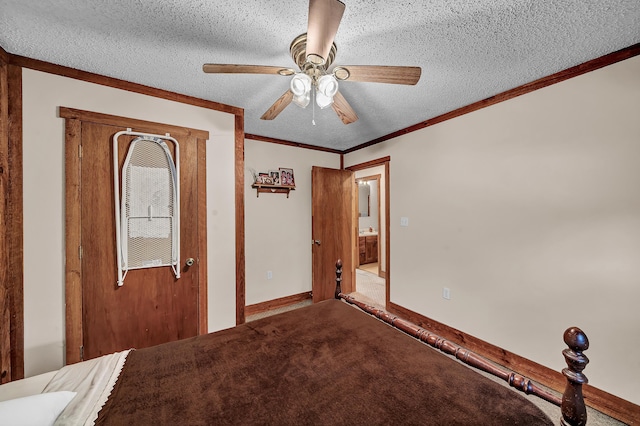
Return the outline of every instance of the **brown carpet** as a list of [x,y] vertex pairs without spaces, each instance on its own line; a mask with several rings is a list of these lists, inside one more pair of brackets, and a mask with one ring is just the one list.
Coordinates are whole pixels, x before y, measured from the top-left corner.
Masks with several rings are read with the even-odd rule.
[[96,424],[130,425],[210,425],[231,424],[254,425],[353,425],[357,424],[416,425],[553,425],[541,411],[522,396],[488,379],[374,318],[339,301],[331,300],[304,308],[262,319],[220,332],[131,352],[118,381]]

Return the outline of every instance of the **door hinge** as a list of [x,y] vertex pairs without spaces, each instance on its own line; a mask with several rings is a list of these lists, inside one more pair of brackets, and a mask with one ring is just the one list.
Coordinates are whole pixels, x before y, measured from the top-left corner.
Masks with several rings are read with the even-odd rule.
[[78,151],[79,158],[82,158],[82,145],[79,145],[79,153]]
[[84,347],[82,346],[80,346],[80,360],[83,361],[84,359]]
[[79,246],[79,259],[82,259],[83,255],[83,250],[82,246]]

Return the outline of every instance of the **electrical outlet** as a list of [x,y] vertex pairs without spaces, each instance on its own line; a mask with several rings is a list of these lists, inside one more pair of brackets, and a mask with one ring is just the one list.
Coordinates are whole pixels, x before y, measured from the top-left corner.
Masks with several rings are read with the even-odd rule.
[[407,227],[409,226],[409,218],[407,217],[401,217],[400,220],[400,226]]
[[271,280],[273,278],[273,274],[272,271],[267,271],[267,272],[266,276],[268,280]]
[[450,300],[451,298],[451,296],[450,289],[446,287],[443,287],[442,293],[442,297],[447,300]]

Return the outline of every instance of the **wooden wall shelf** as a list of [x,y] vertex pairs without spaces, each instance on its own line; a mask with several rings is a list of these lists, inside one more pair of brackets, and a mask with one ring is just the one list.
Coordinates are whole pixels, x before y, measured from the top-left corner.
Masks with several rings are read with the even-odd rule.
[[252,188],[256,188],[257,196],[258,198],[260,193],[286,193],[289,199],[289,194],[291,190],[295,190],[295,187],[287,186],[274,185],[264,184],[252,184]]

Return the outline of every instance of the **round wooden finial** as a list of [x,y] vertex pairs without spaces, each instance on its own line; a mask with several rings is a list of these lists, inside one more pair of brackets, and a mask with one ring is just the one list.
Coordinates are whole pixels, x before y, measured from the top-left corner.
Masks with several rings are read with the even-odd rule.
[[576,327],[569,327],[564,333],[564,341],[567,346],[574,351],[582,352],[589,348],[589,341],[586,335],[580,328]]
[[342,260],[340,259],[338,259],[336,263],[336,269],[341,269],[343,264],[342,265]]
[[588,379],[582,372],[589,362],[588,357],[582,352],[589,348],[589,342],[587,337],[583,331],[576,327],[570,327],[564,333],[564,342],[569,347],[562,352],[568,367],[561,371],[568,381],[563,394],[561,408],[562,417],[561,421],[561,425],[582,426],[586,425],[587,419],[587,413],[582,390],[582,385],[588,383]]

